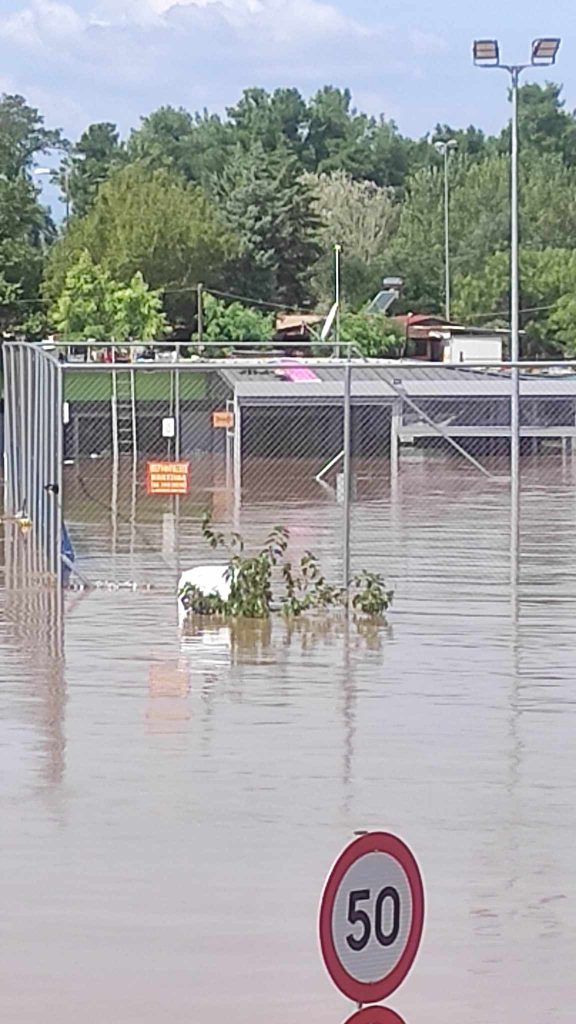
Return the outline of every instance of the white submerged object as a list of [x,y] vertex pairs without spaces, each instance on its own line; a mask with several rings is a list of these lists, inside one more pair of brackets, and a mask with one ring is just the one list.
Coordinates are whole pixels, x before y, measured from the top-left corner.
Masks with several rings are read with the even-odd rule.
[[226,577],[228,565],[209,565],[199,566],[184,572],[180,577],[178,585],[178,617],[179,627],[182,628],[188,613],[181,596],[181,592],[186,585],[194,586],[206,596],[217,595],[224,600],[228,600],[230,593],[230,583]]

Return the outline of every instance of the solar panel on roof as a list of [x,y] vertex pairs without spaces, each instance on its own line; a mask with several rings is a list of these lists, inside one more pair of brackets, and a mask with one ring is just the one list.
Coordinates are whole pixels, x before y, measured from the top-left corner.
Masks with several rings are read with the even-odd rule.
[[374,298],[365,311],[369,314],[381,313],[380,314],[386,313],[393,303],[398,297],[398,292],[391,290],[383,290]]

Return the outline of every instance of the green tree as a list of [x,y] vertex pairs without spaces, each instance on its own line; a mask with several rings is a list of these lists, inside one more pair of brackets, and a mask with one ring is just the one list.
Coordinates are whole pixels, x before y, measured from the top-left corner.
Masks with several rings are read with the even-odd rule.
[[50,317],[56,329],[66,342],[93,339],[100,341],[154,340],[166,332],[166,319],[162,311],[162,301],[159,293],[150,290],[140,273],[135,274],[129,284],[119,284],[104,267],[94,263],[89,253],[85,250],[67,272],[62,292],[51,310]]
[[114,336],[115,318],[115,299],[116,285],[108,271],[101,266],[96,265],[88,252],[84,251],[67,271],[61,292],[50,313],[50,318],[55,328],[66,341],[77,341],[91,339],[101,341],[112,340]]
[[164,106],[143,119],[139,128],[131,133],[126,147],[129,161],[143,163],[151,170],[165,169],[178,173],[187,181],[207,185],[213,175],[222,171],[234,146],[231,128],[228,124],[223,123],[220,116],[207,113],[193,115],[184,109]]
[[284,150],[279,149],[268,154],[260,144],[247,152],[238,149],[235,159],[213,185],[231,231],[239,238],[239,255],[230,268],[230,280],[234,289],[251,298],[269,300],[292,307],[304,305],[311,296],[310,268],[316,261],[320,251],[317,236],[318,222],[313,210],[313,199],[309,188],[303,180],[297,160]]
[[[518,96],[519,116],[519,142],[524,154],[531,152],[538,154],[552,154],[558,156],[567,164],[573,167],[576,163],[576,118],[565,110],[565,103],[562,99],[562,86],[548,81],[544,86],[534,83],[528,83],[520,87]],[[508,153],[510,144],[510,130],[507,126],[498,139],[498,146],[501,152]]]
[[3,95],[0,99],[0,329],[12,329],[18,327],[39,310],[39,290],[46,248],[54,236],[54,227],[47,211],[39,202],[39,189],[31,174],[33,163],[37,155],[62,142],[60,133],[46,128],[43,119],[37,110],[29,106],[21,96]]
[[71,149],[68,164],[68,187],[74,213],[79,216],[84,216],[92,205],[99,188],[112,172],[123,161],[124,153],[116,126],[109,122],[91,124]]
[[260,88],[246,89],[237,105],[226,110],[236,144],[240,144],[247,151],[251,150],[255,144],[261,145],[267,153],[282,148],[303,163],[308,146],[307,110],[306,103],[297,89],[277,89],[271,94]]
[[213,205],[200,188],[186,183],[174,173],[160,170],[152,172],[140,165],[131,165],[116,172],[101,187],[92,208],[85,217],[74,219],[67,234],[52,248],[46,274],[45,291],[48,298],[55,298],[61,293],[67,272],[84,250],[117,281],[128,283],[138,271],[151,288],[165,292],[165,308],[171,320],[183,317],[190,323],[194,313],[194,291],[199,280],[213,286],[220,284],[224,266],[235,250],[233,237]]
[[114,299],[115,314],[114,319],[114,337],[120,341],[129,339],[146,341],[157,340],[168,332],[168,322],[164,312],[161,292],[150,290],[141,273],[137,272],[127,285],[116,285]]
[[399,327],[387,317],[381,314],[370,314],[363,312],[351,312],[347,311],[342,314],[340,322],[340,339],[342,343],[352,343],[361,354],[369,358],[396,358],[401,355],[404,344],[404,337]]
[[19,95],[3,94],[0,98],[0,175],[12,180],[24,173],[30,172],[37,154],[45,153],[64,144],[60,129],[47,129],[44,124],[44,119],[38,110],[28,105],[25,99]]
[[[576,352],[576,322],[571,319],[574,308],[571,299],[576,292],[576,252],[571,249],[549,249],[539,250],[522,249],[520,255],[521,305],[523,311],[521,321],[524,336],[521,343],[523,357],[556,356]],[[455,311],[464,319],[481,319],[482,323],[507,324],[510,305],[510,268],[508,252],[498,252],[488,258],[480,271],[455,279]]]
[[383,115],[379,119],[369,117],[354,110],[350,91],[327,86],[320,90],[311,100],[308,106],[308,134],[307,139],[308,165],[311,170],[321,173],[344,171],[353,178],[370,180],[381,186],[390,185],[396,187],[403,185],[408,169],[409,144],[400,136],[394,122],[386,120]]
[[342,291],[344,299],[355,308],[365,303],[378,289],[382,274],[384,254],[397,230],[400,212],[400,206],[392,189],[379,187],[370,181],[355,181],[341,170],[329,174],[307,175],[304,180],[309,186],[314,198],[314,210],[320,223],[318,235],[324,253],[314,271],[315,288],[320,302],[325,305],[333,301],[334,291],[333,247],[337,243],[342,246]]
[[[418,171],[409,182],[407,197],[402,209],[398,231],[386,254],[386,273],[401,275],[405,280],[404,308],[417,312],[441,311],[444,300],[444,264],[443,169],[437,166]],[[451,159],[450,223],[451,267],[454,274],[465,274],[482,265],[485,259],[496,250],[507,248],[509,237],[509,169],[507,159],[497,158],[471,163],[465,159],[456,157]]]
[[274,317],[239,302],[226,303],[209,294],[205,294],[203,302],[204,323],[203,328],[203,338],[208,341],[225,341],[236,342],[247,341],[261,343],[269,342],[274,335]]
[[42,276],[45,249],[53,236],[53,227],[45,209],[39,204],[37,187],[24,175],[14,179],[0,178],[0,326],[4,329],[22,324],[30,314],[38,310],[39,302],[39,288]]

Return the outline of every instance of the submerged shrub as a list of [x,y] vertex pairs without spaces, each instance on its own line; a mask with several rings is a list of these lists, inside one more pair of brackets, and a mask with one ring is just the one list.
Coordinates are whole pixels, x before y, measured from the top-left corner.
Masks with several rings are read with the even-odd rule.
[[[227,555],[228,565],[225,576],[230,588],[227,600],[217,593],[204,594],[197,586],[186,584],[179,595],[189,615],[199,615],[267,619],[275,609],[290,617],[299,617],[305,612],[346,606],[349,601],[354,612],[371,617],[382,616],[392,603],[393,595],[381,575],[364,570],[355,577],[349,591],[329,583],[322,573],[318,556],[306,551],[296,566],[286,558],[289,541],[289,530],[276,525],[269,534],[262,548],[254,555],[245,555],[245,541],[239,533],[233,533],[229,538],[214,529],[209,514],[205,514],[202,521],[203,535],[212,549],[223,548]],[[281,581],[282,587],[275,598],[273,587],[273,575],[275,570]]]

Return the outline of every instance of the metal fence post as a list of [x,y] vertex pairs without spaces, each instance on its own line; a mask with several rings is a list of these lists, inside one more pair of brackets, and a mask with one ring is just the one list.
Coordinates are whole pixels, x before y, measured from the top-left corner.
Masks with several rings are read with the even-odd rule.
[[344,452],[343,469],[344,496],[343,505],[343,587],[348,590],[350,582],[351,553],[350,549],[351,539],[351,497],[352,493],[351,480],[351,414],[352,368],[349,361],[344,370],[344,405],[343,428],[343,448]]
[[56,450],[56,457],[57,461],[55,477],[56,491],[56,528],[58,551],[58,563],[57,578],[59,588],[62,581],[62,556],[63,502],[63,472],[64,450],[64,426],[63,417],[65,392],[64,391],[64,371],[60,363],[56,368],[56,403],[57,407],[56,416],[57,429]]
[[[234,507],[236,518],[240,512],[242,489],[242,414],[241,407],[236,394],[234,395],[234,431],[233,456]],[[239,526],[236,521],[235,526]]]
[[[180,396],[180,369],[175,370],[174,387],[174,408],[175,430],[175,459],[178,463],[181,458],[181,419]],[[181,571],[180,544],[180,496],[176,495],[174,502],[174,514],[176,570],[178,579],[180,578]],[[177,346],[177,357],[179,362],[180,357],[179,353],[180,351]]]

